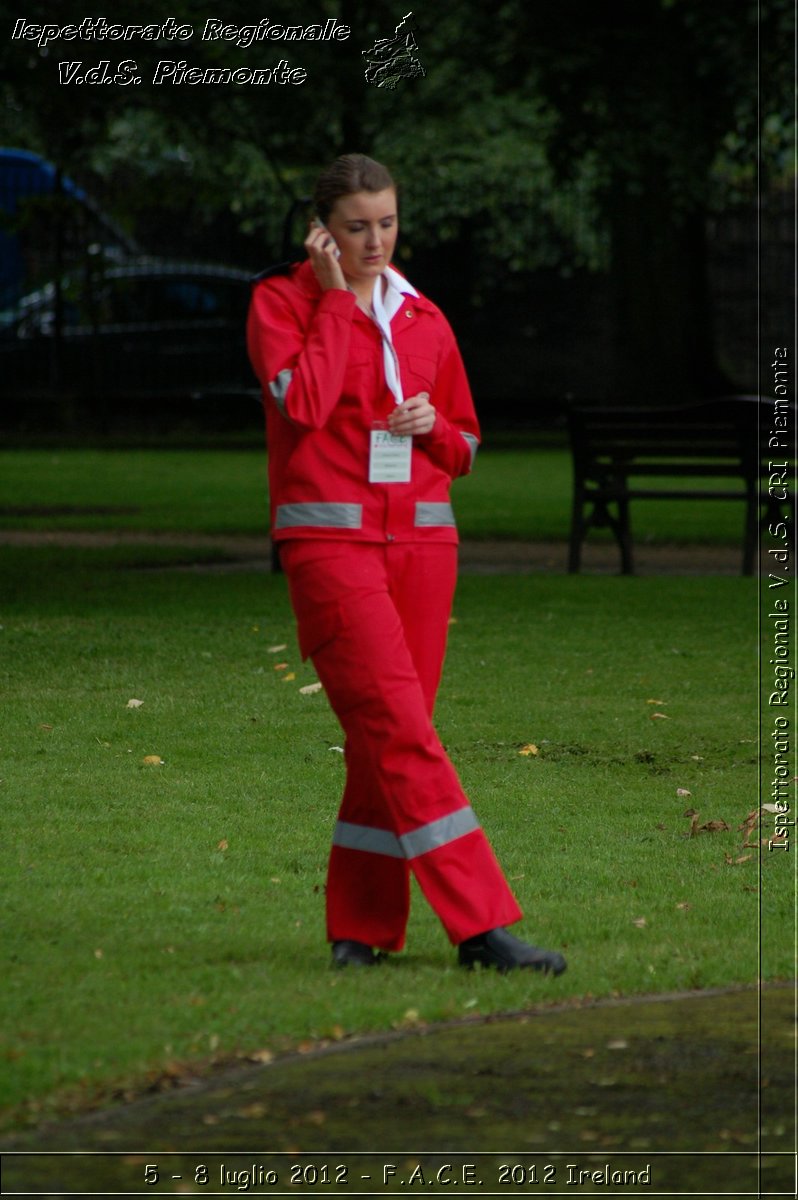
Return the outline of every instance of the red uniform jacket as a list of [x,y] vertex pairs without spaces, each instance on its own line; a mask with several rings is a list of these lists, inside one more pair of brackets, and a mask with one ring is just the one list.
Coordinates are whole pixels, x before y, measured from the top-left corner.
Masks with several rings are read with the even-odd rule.
[[479,428],[463,364],[452,330],[440,310],[425,297],[406,294],[390,324],[405,399],[425,390],[438,414],[431,433],[414,439],[410,483],[368,483],[370,429],[375,421],[386,420],[396,401],[385,380],[382,339],[378,326],[356,306],[355,295],[339,289],[322,291],[308,261],[257,282],[253,290],[247,330],[250,359],[263,388],[267,422],[272,531],[274,539],[321,537],[363,541],[458,541],[449,496],[450,480],[470,470],[479,440]]

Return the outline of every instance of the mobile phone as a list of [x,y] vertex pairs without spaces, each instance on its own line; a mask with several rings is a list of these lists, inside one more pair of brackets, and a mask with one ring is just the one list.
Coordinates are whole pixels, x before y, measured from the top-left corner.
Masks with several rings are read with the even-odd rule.
[[[325,224],[316,216],[313,223],[318,227],[323,229],[329,233]],[[332,238],[330,234],[331,239],[335,248],[334,252],[336,259],[340,259],[341,255],[341,251],[337,246]]]

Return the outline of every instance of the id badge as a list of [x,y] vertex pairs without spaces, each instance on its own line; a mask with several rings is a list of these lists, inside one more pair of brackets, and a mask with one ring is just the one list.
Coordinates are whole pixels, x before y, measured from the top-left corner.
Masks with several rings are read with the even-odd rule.
[[411,435],[397,436],[391,434],[386,422],[375,422],[370,433],[369,483],[405,483],[411,481],[411,463],[412,439]]

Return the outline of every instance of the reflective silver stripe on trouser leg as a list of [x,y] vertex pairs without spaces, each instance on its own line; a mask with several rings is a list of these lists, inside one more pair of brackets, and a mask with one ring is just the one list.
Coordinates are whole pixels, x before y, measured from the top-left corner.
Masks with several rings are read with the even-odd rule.
[[474,435],[467,433],[461,431],[461,435],[469,446],[471,458],[471,466],[473,467],[479,443],[477,438]]
[[467,806],[398,837],[386,830],[339,821],[336,826],[333,837],[333,844],[343,848],[351,849],[398,858],[413,859],[446,845],[481,827],[471,806]]
[[343,848],[384,855],[395,858],[406,858],[405,853],[397,837],[391,831],[339,821],[336,825],[333,836],[333,844]]
[[285,406],[286,395],[293,376],[292,370],[286,368],[279,372],[275,380],[269,384],[269,389],[280,412],[284,415],[286,411]]
[[362,505],[351,503],[321,502],[284,504],[277,507],[275,518],[275,529],[282,529],[300,526],[309,527],[358,529],[362,527]]
[[416,502],[415,509],[415,527],[443,526],[454,527],[456,523],[451,503],[446,502]]

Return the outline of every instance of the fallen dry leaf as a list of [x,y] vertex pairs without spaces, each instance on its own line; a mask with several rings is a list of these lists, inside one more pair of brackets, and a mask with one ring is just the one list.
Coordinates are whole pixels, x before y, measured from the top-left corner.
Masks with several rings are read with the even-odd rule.
[[537,756],[539,753],[539,749],[537,745],[530,743],[524,746],[518,751],[519,755],[526,756]]
[[404,1013],[401,1019],[392,1023],[394,1029],[414,1029],[423,1028],[426,1024],[422,1018],[418,1010],[414,1008],[408,1008]]
[[665,705],[667,702],[663,700],[655,699],[649,699],[645,702],[649,705],[654,705],[658,706]]
[[287,648],[287,644],[278,644],[280,645],[275,645],[268,648],[267,652],[271,654],[279,653]]
[[274,1053],[268,1049],[264,1048],[253,1052],[246,1056],[248,1060],[256,1063],[265,1064],[271,1063],[274,1059]]
[[322,690],[322,685],[320,681],[304,686],[299,689],[300,694],[307,695],[315,694]]
[[273,671],[284,671],[288,669],[289,664],[286,662],[276,663],[273,667]]
[[267,1108],[263,1103],[255,1102],[236,1111],[236,1116],[242,1119],[248,1120],[253,1119],[261,1119],[267,1114]]
[[651,714],[651,720],[658,719],[670,719],[665,713],[656,712]]
[[141,707],[145,703],[139,699],[132,698],[128,700],[126,707],[132,709],[136,709]]
[[767,806],[763,805],[761,810],[759,809],[752,810],[746,817],[741,825],[737,827],[738,832],[743,832],[743,848],[754,847],[765,843],[768,839],[762,839],[762,843],[752,839],[759,822],[760,812],[766,810]]
[[690,910],[692,906],[687,902],[680,902],[676,904],[677,910]]
[[217,845],[217,849],[221,851],[226,851],[228,848],[228,843],[227,839],[222,839]]
[[709,832],[711,833],[723,831],[729,831],[730,826],[723,820],[711,820],[698,827],[698,832]]
[[152,766],[157,765],[164,765],[164,760],[158,755],[147,755],[142,760],[143,764]]
[[296,680],[296,674],[293,672],[289,672],[282,677],[282,682],[290,682]]
[[677,788],[676,793],[677,797],[691,797],[692,793],[688,789],[682,788]]
[[647,919],[644,917],[640,917],[633,919],[632,923],[637,927],[642,928],[647,926]]
[[691,824],[689,836],[693,837],[700,833],[704,832],[711,833],[725,831],[729,831],[730,826],[723,820],[711,820],[699,825],[699,819],[700,815],[694,808],[690,808],[685,811],[683,815],[691,820]]

